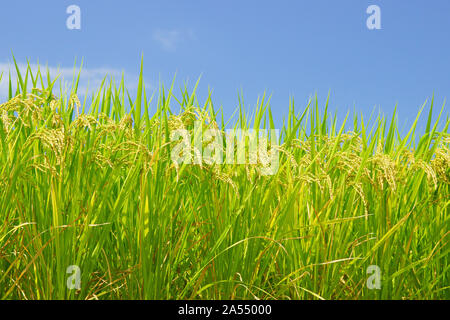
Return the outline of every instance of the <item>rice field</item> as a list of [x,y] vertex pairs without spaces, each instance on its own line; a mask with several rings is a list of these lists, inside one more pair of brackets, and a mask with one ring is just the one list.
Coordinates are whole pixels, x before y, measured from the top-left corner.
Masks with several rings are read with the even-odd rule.
[[[9,96],[0,106],[0,299],[450,299],[449,253],[450,155],[449,115],[445,105],[436,107],[431,99],[422,106],[413,125],[406,132],[400,131],[396,116],[374,115],[371,120],[350,112],[341,122],[314,98],[306,106],[290,105],[282,127],[275,127],[268,97],[262,96],[251,114],[239,103],[232,119],[224,119],[223,109],[214,107],[211,94],[202,102],[196,93],[198,81],[193,89],[161,86],[155,91],[146,90],[141,72],[136,96],[129,95],[124,80],[106,81],[91,95],[78,92],[79,73],[76,69],[69,90],[62,90],[45,70],[20,72],[16,64],[17,82],[3,73],[2,80],[8,82]],[[279,128],[279,136],[269,146],[278,156],[278,168],[273,174],[263,174],[261,161],[249,163],[173,162],[171,155],[178,142],[171,139],[171,132],[181,129],[191,132],[190,139],[197,139],[199,127],[204,131],[212,128],[224,134],[226,128],[265,132]],[[416,127],[421,118],[426,119],[426,128],[420,132]],[[224,149],[229,141],[222,139]]]

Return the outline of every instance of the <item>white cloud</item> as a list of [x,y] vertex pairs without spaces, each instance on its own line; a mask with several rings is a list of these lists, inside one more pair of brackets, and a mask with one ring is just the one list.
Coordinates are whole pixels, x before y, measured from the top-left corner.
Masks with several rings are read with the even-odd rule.
[[[107,76],[107,82],[112,76],[118,85],[122,75],[122,71],[112,68],[87,68],[83,67],[81,71],[78,89],[78,95],[84,95],[88,88],[88,95],[100,88],[101,83],[105,76]],[[17,82],[17,76],[14,64],[10,62],[0,62],[0,75],[3,71],[3,76],[0,82],[0,102],[5,101],[8,96],[9,80],[9,71],[11,74],[11,78],[14,96]],[[74,67],[62,67],[48,66],[50,77],[52,81],[58,76],[58,80],[56,81],[54,93],[59,92],[61,80],[63,90],[65,89],[70,90],[74,73]],[[126,88],[132,92],[137,86],[138,80],[138,76],[129,74],[124,71],[124,79]],[[47,86],[47,65],[40,65],[40,69],[45,86]],[[18,62],[18,66],[22,77],[26,76],[27,64]],[[38,64],[30,64],[30,69],[35,77],[39,68]],[[32,84],[29,77],[27,88],[31,88]],[[75,75],[78,75],[79,65],[75,71]],[[37,87],[42,88],[39,79]]]
[[157,29],[153,31],[153,39],[161,45],[164,50],[169,51],[175,51],[176,47],[182,42],[186,40],[190,40],[194,38],[194,33],[192,29],[186,30],[173,29],[171,30]]

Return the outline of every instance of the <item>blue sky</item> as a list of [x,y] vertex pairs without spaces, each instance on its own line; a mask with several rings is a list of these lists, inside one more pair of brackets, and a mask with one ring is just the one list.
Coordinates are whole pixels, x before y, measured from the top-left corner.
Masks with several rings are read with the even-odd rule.
[[[420,106],[434,93],[436,104],[441,108],[444,98],[450,98],[450,0],[411,0],[383,1],[377,0],[251,1],[247,0],[235,1],[136,1],[73,0],[67,1],[44,0],[4,2],[0,14],[1,45],[0,56],[0,71],[6,71],[11,60],[11,49],[21,65],[26,62],[47,64],[54,73],[59,65],[62,74],[68,76],[72,69],[75,57],[85,59],[83,81],[90,79],[91,86],[96,86],[105,72],[119,75],[123,69],[129,88],[135,87],[139,69],[140,55],[144,52],[144,74],[148,85],[157,86],[159,78],[169,84],[176,72],[178,87],[186,80],[192,85],[201,74],[200,95],[205,96],[209,85],[214,90],[213,97],[216,107],[223,105],[226,115],[231,115],[238,102],[238,90],[243,90],[246,105],[251,109],[264,91],[272,95],[271,106],[277,122],[288,113],[289,96],[294,96],[298,110],[305,106],[309,97],[317,92],[320,104],[324,102],[330,90],[330,109],[342,116],[350,109],[369,115],[375,106],[389,116],[398,102],[400,124],[411,123]],[[81,30],[66,29],[66,8],[73,3],[81,8]],[[369,30],[366,26],[367,15],[366,10],[369,5],[378,5],[381,10],[381,30]],[[0,91],[4,92],[6,82],[3,78]]]

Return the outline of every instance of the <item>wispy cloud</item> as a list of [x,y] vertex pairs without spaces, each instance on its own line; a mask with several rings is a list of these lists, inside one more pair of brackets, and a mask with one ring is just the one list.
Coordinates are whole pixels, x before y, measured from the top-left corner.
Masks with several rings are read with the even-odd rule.
[[175,29],[168,30],[166,29],[155,29],[153,32],[153,39],[160,44],[163,49],[167,51],[175,51],[178,45],[186,40],[190,40],[194,39],[194,33],[192,29],[185,30]]
[[[87,68],[83,67],[81,71],[78,89],[79,95],[84,95],[88,89],[88,94],[99,88],[105,76],[109,78],[113,78],[118,82],[122,76],[122,71],[114,68]],[[54,80],[57,76],[56,88],[60,90],[60,83],[63,90],[70,90],[74,73],[74,67],[62,67],[50,66],[34,64],[30,64],[30,69],[35,77],[39,68],[45,85],[47,84],[47,67],[49,72],[51,80]],[[11,74],[11,78],[14,95],[17,82],[17,76],[14,64],[7,62],[0,62],[0,75],[3,71],[3,76],[0,82],[0,101],[4,101],[8,97],[9,79],[9,73]],[[125,83],[127,87],[130,91],[134,91],[137,86],[138,79],[137,75],[131,75],[125,72],[123,72]],[[26,76],[27,64],[23,63],[17,63],[22,77]],[[40,88],[41,86],[39,81],[37,86]],[[75,69],[76,76],[79,70]],[[31,82],[29,79],[29,85],[31,89]]]

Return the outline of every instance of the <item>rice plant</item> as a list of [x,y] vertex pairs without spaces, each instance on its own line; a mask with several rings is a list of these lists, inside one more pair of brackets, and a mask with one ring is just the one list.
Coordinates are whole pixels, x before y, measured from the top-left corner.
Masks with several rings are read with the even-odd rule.
[[[58,80],[28,67],[25,76],[16,65],[17,82],[8,77],[9,97],[0,107],[0,298],[7,299],[450,299],[449,249],[450,153],[449,118],[444,105],[438,110],[437,121],[431,122],[436,109],[433,101],[423,104],[412,127],[405,134],[399,129],[395,114],[389,119],[381,114],[369,121],[356,114],[348,115],[342,123],[314,98],[300,108],[291,101],[288,114],[281,129],[275,126],[268,98],[263,95],[250,115],[241,104],[233,118],[225,122],[222,109],[215,108],[211,94],[202,102],[196,94],[198,82],[192,90],[161,87],[153,93],[146,90],[141,70],[136,98],[131,97],[122,78],[119,82],[105,80],[92,95],[78,93],[79,71],[68,90],[57,89]],[[196,139],[196,122],[204,129],[213,128],[225,134],[225,128],[267,130],[280,129],[277,146],[279,165],[274,175],[261,174],[261,163],[234,164],[200,163],[178,164],[171,160],[171,153],[178,142],[170,140],[171,132],[181,128],[193,133],[190,138]],[[78,266],[81,279],[76,287],[70,287],[71,266]],[[417,132],[416,127],[424,109],[429,109],[425,132]],[[374,288],[370,286],[370,265],[380,272],[380,283]]]

